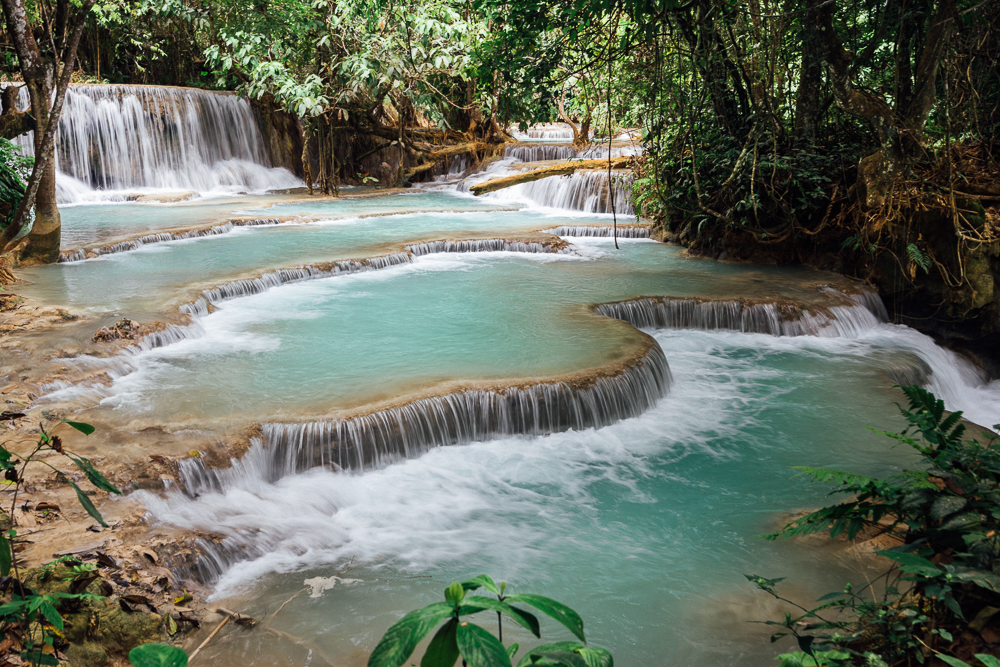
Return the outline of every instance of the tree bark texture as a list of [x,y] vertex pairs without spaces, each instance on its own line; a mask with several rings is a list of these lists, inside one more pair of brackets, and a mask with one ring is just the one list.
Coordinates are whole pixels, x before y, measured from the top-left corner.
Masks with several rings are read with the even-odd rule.
[[28,89],[33,115],[36,121],[35,142],[35,164],[27,185],[25,194],[12,222],[0,236],[0,254],[12,251],[12,240],[19,234],[28,218],[31,208],[35,206],[35,222],[27,242],[20,251],[20,261],[26,264],[58,261],[61,230],[60,217],[56,202],[55,135],[63,104],[75,64],[75,59],[86,18],[95,0],[86,0],[70,15],[70,0],[59,0],[55,20],[57,34],[48,36],[53,51],[57,43],[62,45],[58,52],[43,54],[36,41],[23,0],[0,0],[9,34],[18,56],[22,76]]

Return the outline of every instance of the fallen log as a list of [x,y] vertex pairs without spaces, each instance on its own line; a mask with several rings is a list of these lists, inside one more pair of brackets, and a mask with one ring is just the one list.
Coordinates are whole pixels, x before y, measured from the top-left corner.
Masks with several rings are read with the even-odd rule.
[[[606,159],[593,159],[567,162],[532,170],[509,176],[493,179],[470,187],[471,192],[476,196],[524,183],[530,182],[553,176],[566,175],[585,170],[607,170],[610,162]],[[619,169],[627,166],[630,157],[624,156],[611,159],[611,169]]]
[[433,168],[437,163],[446,158],[476,152],[480,152],[488,148],[488,144],[477,142],[470,142],[462,144],[452,145],[430,153],[426,157],[427,161],[417,166],[404,171],[401,178],[401,183],[405,183],[417,175]]

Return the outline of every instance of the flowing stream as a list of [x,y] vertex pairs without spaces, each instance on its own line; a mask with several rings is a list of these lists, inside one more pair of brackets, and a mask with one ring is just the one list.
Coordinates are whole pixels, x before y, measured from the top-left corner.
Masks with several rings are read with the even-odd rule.
[[[872,564],[843,544],[767,542],[755,537],[778,528],[789,513],[828,502],[827,491],[795,476],[792,465],[832,466],[885,475],[915,460],[866,428],[899,429],[897,382],[922,382],[978,423],[992,424],[1000,410],[1000,386],[985,383],[971,364],[912,329],[887,323],[878,297],[819,290],[844,279],[804,269],[727,264],[687,257],[679,248],[657,243],[616,204],[624,238],[614,250],[605,173],[548,179],[479,199],[466,194],[469,184],[536,158],[559,159],[561,150],[532,147],[462,181],[466,165],[414,194],[332,201],[246,195],[170,205],[128,203],[81,206],[64,210],[67,253],[62,264],[24,270],[25,296],[107,318],[174,319],[169,328],[112,357],[75,356],[59,361],[80,379],[47,386],[42,402],[128,431],[163,425],[167,432],[226,433],[253,423],[261,426],[246,456],[219,472],[191,458],[180,465],[182,488],[135,492],[153,525],[213,535],[189,572],[211,587],[213,597],[258,618],[273,613],[310,579],[352,570],[322,595],[296,597],[271,623],[299,643],[237,631],[203,651],[206,665],[362,665],[383,632],[404,612],[436,600],[450,581],[486,572],[522,591],[549,594],[582,612],[590,641],[611,649],[618,665],[768,665],[777,651],[763,626],[749,624],[780,612],[741,575],[786,576],[790,594],[805,602],[873,573]],[[60,170],[100,194],[126,187],[185,187],[233,160],[268,169],[253,133],[227,129],[228,149],[182,157],[183,141],[146,153],[140,123],[124,127],[109,122],[97,165],[121,145],[144,146],[134,158],[151,169],[140,184],[109,168],[83,174],[71,148],[60,148]],[[107,105],[100,118],[124,118],[132,98],[184,106],[183,93],[121,91],[116,99],[76,88],[71,109]],[[184,137],[210,133],[215,101],[188,119]],[[543,638],[567,638],[551,623],[543,622]],[[533,641],[505,625],[505,640]],[[78,131],[75,110],[61,131]]]

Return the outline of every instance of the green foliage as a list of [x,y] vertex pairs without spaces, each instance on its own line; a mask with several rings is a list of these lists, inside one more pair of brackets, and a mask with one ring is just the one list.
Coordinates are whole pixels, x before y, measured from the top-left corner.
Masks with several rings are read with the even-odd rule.
[[188,656],[184,651],[177,647],[169,645],[156,643],[151,643],[138,646],[132,649],[129,654],[129,661],[133,667],[186,667],[188,663]]
[[[14,593],[10,602],[0,606],[0,628],[17,629],[23,646],[22,660],[35,665],[57,665],[55,646],[63,628],[63,620],[58,608],[64,603],[73,604],[94,598],[92,594],[85,592],[86,585],[94,579],[96,569],[91,565],[85,565],[72,556],[64,557],[43,566],[40,577],[43,581],[51,577],[57,564],[68,567],[68,579],[74,582],[69,593],[56,593],[52,595],[40,595],[26,588],[19,580],[19,574],[13,555],[13,544],[17,534],[12,528],[0,537],[0,576],[6,578]],[[121,493],[87,459],[64,448],[61,438],[53,432],[63,423],[88,436],[96,429],[88,424],[63,420],[48,432],[40,425],[39,441],[32,452],[20,462],[4,445],[0,445],[0,469],[7,480],[15,483],[9,514],[13,516],[26,467],[33,463],[49,467],[73,487],[82,506],[96,520],[106,526],[104,519],[86,493],[57,468],[39,456],[44,452],[54,452],[71,458],[97,488],[116,494]]]
[[932,265],[931,261],[928,255],[917,247],[914,243],[909,243],[906,248],[907,255],[914,264],[920,268],[926,273],[928,273]]
[[[518,604],[531,607],[558,622],[584,642],[583,621],[575,611],[551,598],[532,594],[506,594],[506,581],[498,585],[486,574],[461,582],[453,582],[444,592],[445,602],[439,602],[409,613],[388,629],[369,658],[368,667],[399,667],[405,663],[420,642],[444,621],[430,642],[421,662],[421,667],[452,667],[460,657],[469,667],[509,667],[520,646],[516,642],[505,648],[502,642],[502,618],[506,617],[540,638],[540,626],[536,616]],[[518,663],[518,667],[529,665],[562,665],[568,667],[613,667],[613,657],[606,650],[571,641],[544,645],[527,652]],[[464,618],[484,611],[496,612],[500,626],[499,638]],[[482,588],[497,597],[471,596],[467,594]]]
[[271,94],[283,107],[305,119],[338,110],[344,120],[368,118],[368,112],[385,101],[406,116],[411,105],[446,127],[457,109],[466,106],[466,82],[475,75],[474,47],[486,34],[486,22],[455,0],[433,0],[407,5],[373,3],[363,0],[333,3],[327,0],[280,0],[263,7],[215,0],[205,3],[189,3],[182,0],[163,0],[157,3],[160,16],[183,19],[209,39],[203,54],[219,85],[224,87],[233,73],[238,73],[242,89],[254,99]]
[[[34,163],[34,158],[24,156],[19,147],[5,138],[0,138],[0,233],[12,222],[25,192],[25,184],[30,176],[31,169]],[[26,235],[30,230],[30,223],[19,235]]]
[[[925,466],[883,480],[838,470],[799,467],[800,472],[819,482],[835,486],[833,493],[848,494],[849,500],[807,514],[766,539],[777,539],[828,531],[832,539],[842,535],[852,541],[864,531],[897,545],[877,552],[892,562],[880,591],[870,584],[858,590],[849,584],[842,590],[822,597],[815,609],[794,605],[802,612],[764,623],[779,627],[772,640],[788,635],[796,636],[802,653],[781,655],[782,666],[894,665],[935,655],[948,664],[966,664],[947,654],[956,639],[969,631],[970,623],[983,609],[1000,606],[1000,456],[995,435],[989,435],[985,442],[964,439],[966,429],[959,412],[946,414],[943,402],[927,390],[915,387],[901,387],[909,402],[901,412],[908,425],[902,433],[883,434],[920,452]],[[780,580],[746,575],[757,588],[792,605],[775,591]]]

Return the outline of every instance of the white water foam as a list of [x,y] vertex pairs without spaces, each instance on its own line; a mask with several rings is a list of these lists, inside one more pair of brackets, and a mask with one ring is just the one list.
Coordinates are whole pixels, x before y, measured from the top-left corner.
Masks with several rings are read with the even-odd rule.
[[[774,371],[759,367],[758,355],[720,354],[720,350],[755,350],[760,354],[822,359],[842,357],[865,367],[901,350],[925,354],[937,377],[931,388],[945,392],[969,379],[948,371],[956,359],[906,327],[877,324],[857,338],[787,337],[719,331],[664,331],[654,334],[671,357],[676,381],[671,393],[643,415],[599,429],[582,429],[535,438],[513,437],[459,447],[444,447],[358,476],[319,469],[275,479],[266,466],[235,466],[224,489],[201,487],[199,496],[140,494],[153,520],[192,530],[210,531],[225,536],[225,549],[205,561],[202,576],[219,577],[215,596],[224,597],[271,573],[331,565],[355,557],[362,562],[381,559],[394,567],[417,572],[474,557],[492,559],[500,547],[505,576],[513,576],[551,547],[552,533],[569,532],[580,504],[587,505],[593,487],[603,480],[621,484],[625,493],[648,472],[646,458],[671,452],[679,459],[694,451],[723,459],[734,453],[726,450],[699,450],[706,433],[740,442],[738,434],[748,427],[748,388],[755,387],[753,401],[776,401],[787,388],[775,381]],[[968,394],[966,387],[961,407],[975,410],[985,396]],[[538,523],[539,502],[544,504],[545,521]],[[550,489],[543,497],[536,490],[542,485]]]
[[[255,193],[303,186],[301,181],[285,168],[272,168],[248,101],[236,95],[170,87],[109,85],[73,85],[67,93],[57,136],[57,196],[60,204],[126,200],[131,194],[170,191],[193,191],[203,194]],[[14,140],[26,154],[33,155],[33,132]],[[25,110],[29,105],[27,91],[22,85],[17,106]]]

